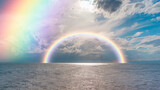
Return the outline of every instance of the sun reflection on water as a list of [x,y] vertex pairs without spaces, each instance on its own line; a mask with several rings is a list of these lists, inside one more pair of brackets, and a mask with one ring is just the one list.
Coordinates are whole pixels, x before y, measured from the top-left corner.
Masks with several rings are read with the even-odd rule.
[[93,66],[102,65],[106,65],[110,63],[69,63],[75,65],[80,65],[89,66]]

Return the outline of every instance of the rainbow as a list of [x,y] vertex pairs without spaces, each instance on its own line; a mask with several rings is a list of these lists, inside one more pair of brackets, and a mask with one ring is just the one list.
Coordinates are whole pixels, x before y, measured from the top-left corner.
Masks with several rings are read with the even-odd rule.
[[[0,25],[0,40],[1,41],[5,43],[0,43],[0,58],[2,57],[6,58],[11,57],[13,56],[11,55],[16,54],[18,55],[14,56],[13,57],[21,56],[34,46],[33,45],[32,43],[36,42],[33,36],[36,33],[38,33],[45,29],[43,28],[46,27],[47,27],[46,20],[50,20],[50,18],[59,18],[60,16],[60,10],[62,13],[64,9],[59,7],[66,7],[68,6],[67,1],[61,0],[4,0],[0,1],[0,15],[1,20]],[[53,30],[57,30],[54,28],[53,26]],[[59,21],[61,20],[60,18]]]
[[105,42],[110,44],[111,47],[112,45],[112,47],[116,53],[116,55],[117,55],[119,60],[117,61],[120,63],[126,63],[125,59],[124,58],[123,54],[117,45],[112,41],[104,36],[96,34],[97,33],[92,33],[86,32],[88,33],[84,32],[86,33],[73,33],[62,37],[54,42],[49,48],[46,53],[42,62],[43,63],[49,63],[50,61],[51,54],[55,51],[56,47],[64,41],[68,39],[69,38],[73,37],[74,36],[84,36],[82,35],[94,37],[99,39],[105,41]]

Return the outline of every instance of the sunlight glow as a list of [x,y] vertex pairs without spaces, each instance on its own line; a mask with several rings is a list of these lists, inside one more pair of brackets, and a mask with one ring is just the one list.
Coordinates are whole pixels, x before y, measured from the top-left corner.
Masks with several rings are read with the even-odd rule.
[[69,64],[78,65],[89,66],[93,66],[102,65],[106,65],[110,63],[71,63]]
[[79,3],[81,9],[84,10],[91,12],[94,12],[94,9],[93,0],[80,0]]

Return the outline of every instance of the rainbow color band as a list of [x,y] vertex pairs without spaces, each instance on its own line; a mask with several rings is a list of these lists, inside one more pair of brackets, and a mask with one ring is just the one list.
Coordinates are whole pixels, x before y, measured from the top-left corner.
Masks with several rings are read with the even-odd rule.
[[[4,42],[6,44],[0,44],[0,55],[1,59],[2,57],[6,59],[11,58],[14,60],[13,58],[21,57],[23,55],[30,49],[32,48],[33,43],[35,43],[34,35],[43,29],[44,29],[47,24],[44,24],[48,18],[58,18],[62,16],[56,13],[60,12],[63,12],[62,9],[58,7],[67,7],[68,3],[65,3],[68,1],[60,0],[0,0],[0,24],[0,41]],[[56,26],[51,29],[55,30]],[[60,18],[59,21],[61,20]]]
[[50,61],[50,59],[49,59],[51,55],[55,50],[57,46],[67,39],[74,36],[82,36],[83,35],[90,36],[103,40],[107,43],[109,43],[116,53],[116,56],[117,54],[119,61],[118,59],[119,63],[126,63],[125,58],[124,60],[123,54],[120,50],[118,46],[112,41],[105,37],[104,36],[93,33],[87,33],[89,32],[85,33],[73,33],[62,37],[54,42],[50,47],[46,53],[42,62],[43,63],[49,63]]

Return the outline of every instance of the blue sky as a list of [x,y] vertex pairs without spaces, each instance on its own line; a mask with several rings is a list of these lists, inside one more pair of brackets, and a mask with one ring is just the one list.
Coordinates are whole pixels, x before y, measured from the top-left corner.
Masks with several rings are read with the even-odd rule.
[[[124,55],[128,61],[149,61],[160,60],[160,0],[133,0],[135,1],[129,0],[73,0],[67,4],[69,4],[64,10],[55,12],[61,15],[61,17],[50,16],[43,21],[42,28],[40,31],[30,34],[30,38],[32,41],[30,49],[24,49],[23,55],[19,54],[18,58],[12,58],[20,62],[41,62],[47,50],[55,40],[56,40],[67,33],[78,32],[84,31],[87,32],[93,32],[104,35],[114,41],[119,47],[123,51]],[[100,41],[94,38],[80,37],[76,37],[66,41],[61,44],[56,50],[53,54],[51,62],[115,62],[117,58],[111,47]]]

